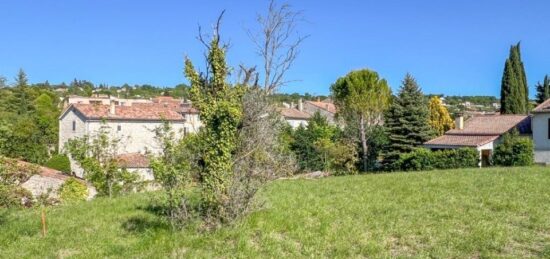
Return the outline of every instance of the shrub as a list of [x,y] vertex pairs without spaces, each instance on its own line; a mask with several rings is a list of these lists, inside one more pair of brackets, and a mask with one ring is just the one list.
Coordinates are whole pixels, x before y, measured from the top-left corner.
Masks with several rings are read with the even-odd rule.
[[70,178],[59,188],[59,196],[61,201],[65,203],[69,203],[86,200],[88,196],[88,190],[87,186],[83,183],[79,181],[74,178]]
[[502,143],[496,146],[493,156],[493,164],[501,166],[528,166],[534,164],[534,145],[532,140],[528,138],[524,137],[520,137],[517,132],[513,131],[515,132],[505,134]]
[[445,169],[463,168],[472,167],[477,167],[479,162],[479,155],[477,150],[470,148],[450,149],[448,150],[432,151],[420,147],[412,152],[400,155],[399,159],[393,164],[389,170],[416,171],[422,170]]
[[71,172],[70,160],[67,156],[62,154],[52,156],[46,163],[45,166],[54,169],[58,170],[67,174],[70,174]]
[[9,208],[14,207],[18,207],[23,206],[28,207],[32,206],[32,194],[27,190],[18,186],[13,186],[2,184],[0,184],[0,207]]

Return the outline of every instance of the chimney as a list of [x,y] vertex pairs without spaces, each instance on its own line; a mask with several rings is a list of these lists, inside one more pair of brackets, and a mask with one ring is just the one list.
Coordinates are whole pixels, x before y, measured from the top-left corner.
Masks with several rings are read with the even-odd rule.
[[458,114],[456,118],[455,119],[455,128],[459,130],[463,130],[464,128],[464,118],[462,114]]
[[303,100],[300,98],[298,102],[298,109],[299,111],[303,111]]
[[110,107],[109,112],[111,115],[115,115],[115,102],[113,101],[110,102]]

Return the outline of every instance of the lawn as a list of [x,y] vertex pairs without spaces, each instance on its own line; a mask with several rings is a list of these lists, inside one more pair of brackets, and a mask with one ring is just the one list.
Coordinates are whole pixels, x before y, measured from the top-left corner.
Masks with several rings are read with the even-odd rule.
[[527,168],[497,168],[366,175],[328,178],[317,180],[279,180],[266,187],[259,196],[263,206],[234,225],[211,232],[200,232],[193,226],[181,231],[172,231],[168,224],[150,208],[153,194],[137,194],[110,200],[102,198],[74,205],[50,208],[48,212],[49,232],[45,239],[40,236],[40,213],[38,209],[11,211],[0,211],[0,256],[8,258],[35,257],[127,257],[149,258],[168,257],[280,257],[433,257],[550,257],[550,167],[531,167]]

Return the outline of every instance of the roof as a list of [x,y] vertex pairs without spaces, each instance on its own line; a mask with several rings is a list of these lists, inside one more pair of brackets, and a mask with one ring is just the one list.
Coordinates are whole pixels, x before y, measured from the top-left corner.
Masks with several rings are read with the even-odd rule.
[[476,116],[469,119],[464,123],[464,127],[462,130],[456,129],[449,130],[444,134],[473,135],[501,135],[511,130],[512,128],[519,127],[520,133],[530,133],[530,117],[526,115],[488,115],[484,116]]
[[296,119],[302,119],[306,120],[310,118],[311,116],[311,115],[307,113],[294,108],[280,108],[280,112],[285,118]]
[[32,166],[36,168],[37,170],[37,174],[43,177],[53,178],[55,179],[64,180],[68,178],[70,178],[70,176],[66,175],[62,172],[54,169],[42,166],[41,166],[27,162],[26,161],[18,160],[17,163],[21,166]]
[[536,113],[539,112],[550,112],[550,99],[547,99],[547,100],[540,104],[532,110]]
[[138,153],[125,153],[127,154],[122,154],[117,157],[118,161],[118,163],[121,167],[130,168],[149,168],[150,165],[148,157],[142,154]]
[[115,110],[114,114],[110,114],[110,105],[88,104],[71,104],[67,109],[67,111],[73,108],[89,119],[128,120],[157,120],[180,121],[184,121],[183,110],[177,109],[169,105],[146,103],[140,103],[138,104],[134,104],[130,106],[115,106]]
[[478,147],[498,139],[501,135],[515,128],[522,134],[527,134],[531,133],[531,118],[526,115],[488,115],[482,116],[473,117],[466,121],[462,130],[458,129],[454,129],[447,131],[444,135],[431,140],[424,143],[425,146],[434,147],[440,146],[445,147],[453,146],[460,147]]
[[315,106],[319,108],[327,111],[331,113],[336,113],[336,107],[333,103],[329,102],[319,101],[306,101],[304,102]]
[[473,147],[477,147],[486,144],[495,140],[500,136],[498,135],[486,135],[482,136],[470,135],[444,135],[439,137],[438,137],[427,142],[423,145],[432,146],[456,146]]

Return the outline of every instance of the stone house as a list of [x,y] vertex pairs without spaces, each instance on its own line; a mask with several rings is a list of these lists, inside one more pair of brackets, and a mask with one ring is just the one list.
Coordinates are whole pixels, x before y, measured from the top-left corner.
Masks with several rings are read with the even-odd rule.
[[456,118],[456,124],[455,129],[450,130],[441,136],[424,143],[424,147],[434,150],[445,149],[450,149],[466,147],[474,148],[479,151],[480,159],[480,166],[485,166],[489,164],[493,151],[494,147],[501,141],[503,134],[511,131],[516,128],[522,136],[531,136],[531,117],[527,115],[484,115],[482,116],[475,116],[465,121],[462,116]]
[[279,112],[280,112],[286,122],[294,129],[298,128],[300,126],[304,126],[304,127],[308,125],[308,120],[310,119],[311,115],[307,113],[300,109],[303,106],[299,106],[299,108],[289,107],[280,108]]
[[327,100],[319,101],[321,100],[313,101],[305,101],[303,104],[303,111],[307,113],[312,115],[316,112],[318,112],[327,119],[329,123],[333,124],[337,124],[336,120],[335,119],[335,115],[337,110],[335,105],[334,104],[330,99],[325,99]]
[[[63,111],[59,119],[59,151],[65,151],[64,147],[69,139],[95,134],[102,128],[106,128],[112,138],[120,139],[118,154],[138,153],[143,154],[161,152],[160,147],[156,141],[154,130],[160,127],[166,122],[170,123],[173,129],[179,136],[198,131],[201,125],[198,111],[189,105],[181,102],[159,102],[122,104],[111,100],[108,105],[101,103],[83,103],[71,104]],[[71,168],[76,176],[83,177],[83,171],[71,158]]]

